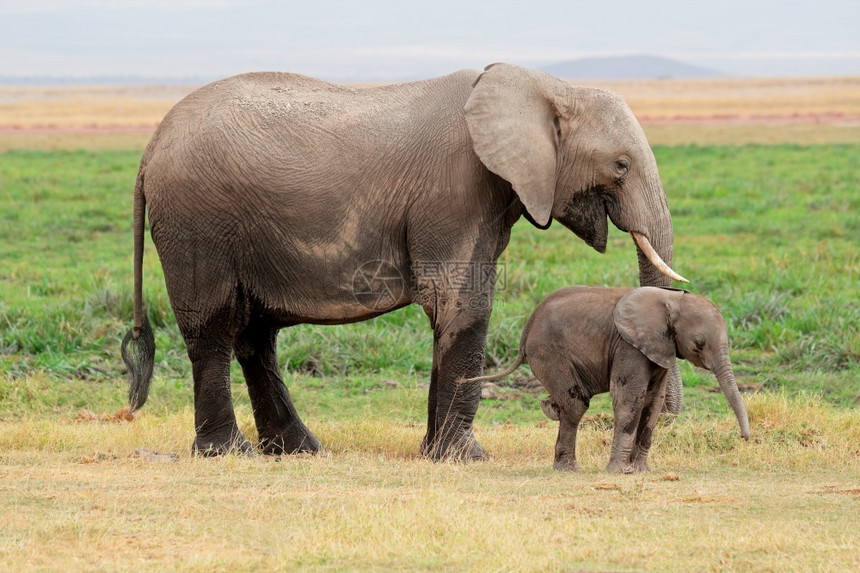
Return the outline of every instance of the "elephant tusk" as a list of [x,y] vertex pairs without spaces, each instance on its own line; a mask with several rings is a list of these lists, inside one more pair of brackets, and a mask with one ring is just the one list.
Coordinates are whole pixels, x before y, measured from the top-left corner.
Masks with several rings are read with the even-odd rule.
[[654,249],[647,238],[643,235],[634,231],[630,231],[630,234],[635,243],[651,263],[656,268],[663,274],[676,281],[689,283],[689,281],[677,273],[667,265]]

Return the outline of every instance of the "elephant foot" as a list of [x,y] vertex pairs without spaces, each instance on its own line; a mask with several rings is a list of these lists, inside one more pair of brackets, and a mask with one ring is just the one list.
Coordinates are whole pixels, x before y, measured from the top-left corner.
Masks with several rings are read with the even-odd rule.
[[575,472],[579,471],[578,465],[575,459],[557,459],[553,465],[553,469],[559,471],[570,471]]
[[621,462],[619,461],[610,461],[606,469],[607,473],[615,473],[630,474],[634,473],[634,466],[628,461]]
[[450,460],[455,461],[477,461],[486,460],[490,457],[475,438],[471,430],[466,430],[453,435],[449,435],[448,439],[442,440],[438,438],[430,440],[426,435],[420,449],[420,454],[434,461]]
[[318,439],[303,423],[299,422],[286,430],[282,432],[261,434],[259,444],[262,453],[268,455],[278,455],[308,453],[314,454],[323,451],[323,447],[321,443]]
[[649,473],[652,471],[648,462],[646,458],[640,456],[636,458],[633,464],[633,470],[638,473]]
[[252,456],[256,453],[251,443],[244,438],[241,433],[236,432],[225,437],[197,436],[192,444],[192,452],[193,456],[212,457],[230,454],[235,454],[248,456]]

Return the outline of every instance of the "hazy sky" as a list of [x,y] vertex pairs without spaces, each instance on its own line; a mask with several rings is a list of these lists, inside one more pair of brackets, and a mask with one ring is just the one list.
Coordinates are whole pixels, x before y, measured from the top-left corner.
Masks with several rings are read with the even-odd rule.
[[646,54],[661,55],[739,75],[860,74],[860,0],[719,0],[591,0],[587,1],[499,0],[494,1],[440,0],[413,2],[387,0],[343,1],[163,0],[0,0],[0,76],[130,76],[209,79],[246,71],[269,69],[294,71],[331,79],[398,79],[433,76],[466,67],[479,68],[498,60],[534,66],[586,56]]

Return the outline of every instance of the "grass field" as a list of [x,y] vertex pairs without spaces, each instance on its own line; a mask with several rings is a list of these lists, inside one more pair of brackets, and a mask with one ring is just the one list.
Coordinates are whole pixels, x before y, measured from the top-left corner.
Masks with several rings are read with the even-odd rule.
[[[131,192],[141,149],[130,143],[127,148],[80,151],[11,150],[0,154],[0,567],[7,569],[158,569],[205,570],[316,569],[845,571],[859,568],[860,448],[860,181],[856,165],[860,144],[656,147],[655,151],[676,227],[675,269],[692,280],[691,288],[720,304],[729,324],[733,359],[750,415],[752,439],[745,443],[711,376],[682,362],[686,407],[678,419],[656,430],[651,475],[615,476],[604,474],[611,438],[609,396],[596,397],[579,437],[580,474],[560,474],[550,469],[556,428],[536,405],[543,395],[526,384],[527,367],[481,402],[475,433],[494,458],[485,464],[434,464],[420,458],[432,338],[423,311],[410,307],[369,322],[337,327],[299,326],[280,334],[280,360],[298,408],[328,449],[319,457],[198,460],[190,456],[193,422],[190,370],[169,306],[158,260],[150,242],[145,261],[145,299],[157,333],[156,380],[143,416],[129,423],[113,415],[125,402],[124,370],[118,354],[119,340],[131,323]],[[598,255],[557,225],[542,233],[522,221],[515,227],[492,320],[487,354],[492,368],[512,360],[524,319],[544,295],[565,284],[634,285],[638,278],[630,239],[615,230],[605,255]],[[249,402],[238,367],[234,365],[233,392],[242,431],[255,437]]]

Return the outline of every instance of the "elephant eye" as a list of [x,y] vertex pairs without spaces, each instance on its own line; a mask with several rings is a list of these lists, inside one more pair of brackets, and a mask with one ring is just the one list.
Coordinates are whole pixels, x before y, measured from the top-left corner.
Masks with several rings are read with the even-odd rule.
[[629,159],[625,157],[620,157],[615,162],[615,167],[618,174],[619,179],[625,176],[629,169]]
[[702,337],[697,337],[694,342],[697,350],[700,351],[705,347],[705,341]]

